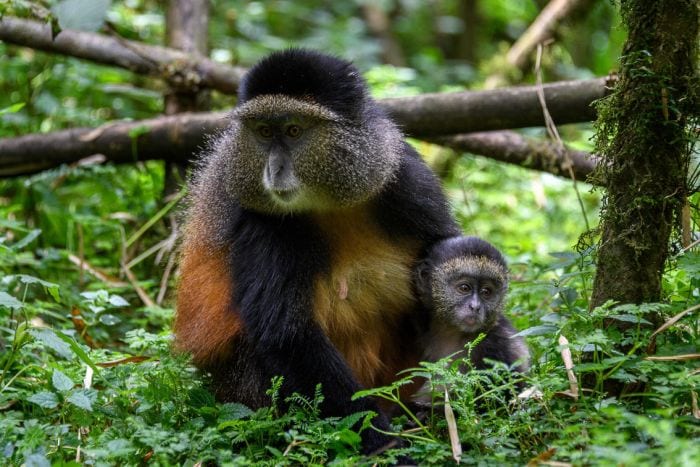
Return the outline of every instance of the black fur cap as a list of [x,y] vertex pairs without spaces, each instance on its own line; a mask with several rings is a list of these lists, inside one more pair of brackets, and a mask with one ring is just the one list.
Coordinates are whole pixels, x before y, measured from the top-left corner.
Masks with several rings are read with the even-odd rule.
[[239,105],[261,95],[281,94],[288,96],[309,99],[349,119],[354,119],[360,116],[369,100],[366,84],[360,73],[350,62],[312,50],[304,49],[289,49],[271,54],[252,67],[244,77],[239,90]]
[[480,257],[484,257],[496,262],[507,269],[507,263],[500,251],[488,242],[477,237],[469,236],[458,236],[449,238],[441,241],[432,246],[427,256],[433,265],[439,265],[452,258],[468,256]]

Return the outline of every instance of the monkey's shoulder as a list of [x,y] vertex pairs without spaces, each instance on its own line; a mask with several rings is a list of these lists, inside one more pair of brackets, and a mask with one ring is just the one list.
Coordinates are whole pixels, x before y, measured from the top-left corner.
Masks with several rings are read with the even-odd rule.
[[437,177],[411,146],[404,142],[400,164],[397,171],[376,200],[378,222],[392,234],[400,234],[409,235],[431,244],[444,238],[460,235],[460,230],[451,214],[448,202]]

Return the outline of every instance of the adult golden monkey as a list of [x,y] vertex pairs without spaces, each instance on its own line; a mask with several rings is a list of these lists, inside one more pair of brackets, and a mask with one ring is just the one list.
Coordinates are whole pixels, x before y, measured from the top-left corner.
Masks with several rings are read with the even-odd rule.
[[[374,425],[388,431],[388,421],[371,398],[350,399],[361,388],[390,383],[399,371],[416,365],[422,353],[418,344],[423,310],[412,288],[412,268],[431,243],[459,233],[436,178],[369,94],[357,69],[345,61],[313,51],[293,49],[269,55],[250,70],[241,85],[238,107],[231,114],[229,127],[213,140],[201,160],[193,178],[183,248],[175,330],[177,348],[191,352],[197,366],[212,373],[215,391],[220,400],[241,402],[253,408],[269,403],[266,392],[274,375],[283,375],[282,396],[297,392],[311,397],[318,383],[323,384],[323,414],[340,416],[366,409],[380,413]],[[389,443],[390,437],[367,429],[363,434],[363,451],[371,452]]]

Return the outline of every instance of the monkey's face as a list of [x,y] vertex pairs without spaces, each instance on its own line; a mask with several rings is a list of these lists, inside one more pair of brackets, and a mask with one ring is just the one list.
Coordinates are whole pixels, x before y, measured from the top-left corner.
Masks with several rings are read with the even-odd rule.
[[489,331],[495,324],[503,310],[503,301],[507,288],[507,279],[501,266],[484,258],[456,258],[441,265],[433,272],[431,285],[435,318],[446,324],[456,327],[466,334],[475,334]]
[[313,103],[279,95],[263,95],[249,101],[235,111],[227,154],[227,179],[231,181],[227,189],[244,207],[264,212],[281,213],[320,211],[352,206],[367,200],[380,191],[398,167],[400,135],[393,125],[381,119],[371,128],[352,124],[330,110]]

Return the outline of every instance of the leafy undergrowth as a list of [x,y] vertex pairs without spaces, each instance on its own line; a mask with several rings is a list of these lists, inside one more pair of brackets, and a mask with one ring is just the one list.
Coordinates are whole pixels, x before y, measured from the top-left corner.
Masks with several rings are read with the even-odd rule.
[[[318,418],[322,387],[313,400],[294,397],[285,412],[276,396],[280,380],[270,382],[274,405],[254,412],[239,404],[217,404],[206,388],[206,377],[195,372],[185,358],[171,355],[169,325],[173,311],[162,298],[171,279],[166,273],[173,249],[170,239],[177,222],[170,217],[172,204],[160,206],[154,202],[162,185],[162,172],[152,164],[133,168],[95,168],[53,172],[20,182],[1,182],[0,225],[0,465],[191,465],[211,461],[224,465],[329,465],[390,464],[404,454],[425,466],[455,463],[444,414],[444,395],[437,391],[434,409],[417,413],[416,408],[399,406],[394,423],[407,445],[368,460],[359,453],[357,428],[370,429],[372,414],[364,413],[341,419]],[[537,205],[522,197],[514,210],[492,219],[488,231],[476,231],[504,247],[511,257],[514,277],[509,299],[509,314],[528,341],[532,354],[532,370],[523,377],[512,377],[507,369],[459,372],[459,362],[424,364],[391,387],[367,391],[377,397],[395,401],[398,388],[412,376],[428,377],[436,389],[447,385],[464,464],[522,465],[532,461],[588,464],[700,465],[699,372],[697,367],[700,339],[700,254],[689,252],[677,255],[665,277],[665,303],[635,306],[610,304],[590,312],[588,306],[592,274],[592,250],[544,255],[538,250],[551,231],[535,234],[537,222],[552,222],[581,215],[562,206],[577,204],[570,192],[554,182],[542,191],[558,204],[542,208],[545,221],[532,219]],[[490,187],[489,178],[503,180],[503,171],[523,185],[522,172],[483,166],[483,162],[467,162],[459,170],[471,175],[470,186],[480,186],[479,203],[509,203],[502,187]],[[564,348],[571,350],[579,393],[576,399],[561,355]],[[621,397],[607,397],[604,390],[611,381],[626,385]],[[456,214],[479,227],[487,221],[469,213],[472,207]],[[558,235],[568,234],[572,245],[578,232],[561,220]],[[679,319],[655,334],[658,324],[672,317]],[[534,388],[529,398],[516,398],[523,388]]]

